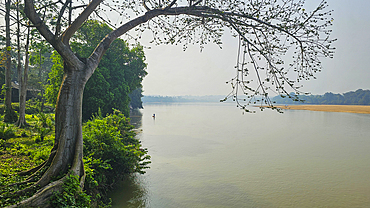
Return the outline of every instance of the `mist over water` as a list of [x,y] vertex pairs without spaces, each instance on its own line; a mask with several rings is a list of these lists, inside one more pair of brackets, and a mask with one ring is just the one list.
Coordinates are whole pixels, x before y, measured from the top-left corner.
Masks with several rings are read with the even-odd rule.
[[[358,114],[303,111],[287,111],[283,114],[268,110],[254,114],[243,114],[234,105],[222,103],[223,104],[183,104],[161,105],[145,105],[141,115],[132,114],[132,120],[142,131],[138,136],[152,157],[152,163],[146,174],[124,180],[119,189],[112,194],[114,208],[129,207],[149,207],[153,208],[182,207],[338,207],[370,207],[370,115]],[[156,118],[151,117],[155,112]]]

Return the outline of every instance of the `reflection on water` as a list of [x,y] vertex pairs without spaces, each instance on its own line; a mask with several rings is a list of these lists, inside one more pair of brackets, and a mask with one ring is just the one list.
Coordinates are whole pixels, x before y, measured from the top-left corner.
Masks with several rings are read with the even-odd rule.
[[[146,105],[144,110],[132,114],[132,123],[138,128],[142,129],[138,135],[144,147],[148,149],[152,159],[151,167],[145,175],[139,175],[124,181],[121,187],[112,196],[114,208],[130,207],[168,208],[208,207],[370,207],[370,127],[370,115],[303,111],[287,111],[282,115],[275,112],[267,111],[262,113],[242,115],[240,111],[233,106],[222,104],[184,104],[182,105]],[[155,121],[151,116],[156,113]]]
[[130,111],[130,121],[131,125],[134,125],[136,129],[137,129],[141,128],[142,124],[142,113],[140,110],[136,109],[135,109]]
[[137,208],[142,208],[147,207],[146,204],[146,198],[147,192],[145,188],[142,184],[141,178],[136,175],[132,175],[125,178],[118,184],[116,188],[119,191],[115,191],[111,194],[111,198],[115,201],[112,203],[118,205],[118,207]]

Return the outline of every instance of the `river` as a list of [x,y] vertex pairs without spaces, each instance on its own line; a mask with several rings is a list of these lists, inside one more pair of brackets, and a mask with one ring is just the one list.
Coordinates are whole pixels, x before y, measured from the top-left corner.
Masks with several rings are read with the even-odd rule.
[[111,195],[114,208],[138,207],[157,208],[200,208],[279,207],[370,207],[370,114],[359,114],[289,110],[282,114],[269,110],[252,114],[244,114],[234,105],[222,103],[218,104],[201,104],[144,105],[141,115],[132,113],[132,121],[141,131],[138,136],[144,147],[148,148],[152,163],[146,174],[126,179]]

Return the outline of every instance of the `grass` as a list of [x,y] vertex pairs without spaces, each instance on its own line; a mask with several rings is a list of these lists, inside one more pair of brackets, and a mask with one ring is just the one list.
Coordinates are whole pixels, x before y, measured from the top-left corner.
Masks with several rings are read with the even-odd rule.
[[[29,125],[25,128],[19,128],[11,124],[7,124],[5,128],[14,132],[14,135],[10,138],[0,138],[0,207],[4,207],[13,203],[17,200],[21,200],[23,198],[14,199],[14,197],[9,197],[14,192],[24,188],[27,184],[20,186],[7,187],[8,185],[23,181],[29,176],[19,176],[17,173],[28,170],[44,162],[48,157],[54,141],[54,137],[53,133],[45,137],[44,141],[40,142],[36,142],[38,135],[33,126],[38,125],[38,115],[26,115],[26,120]],[[0,125],[5,125],[1,120]],[[52,114],[48,116],[54,116]]]

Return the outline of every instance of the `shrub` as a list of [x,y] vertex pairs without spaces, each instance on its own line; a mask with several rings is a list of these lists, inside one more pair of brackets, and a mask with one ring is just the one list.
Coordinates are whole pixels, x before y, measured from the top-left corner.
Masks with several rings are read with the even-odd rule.
[[16,112],[12,109],[5,108],[4,121],[5,122],[9,123],[13,123],[17,121],[18,120],[18,116]]
[[37,134],[36,143],[43,142],[45,137],[46,136],[50,133],[52,132],[54,124],[53,118],[43,113],[39,113],[37,118],[38,120],[35,126],[34,125],[34,130],[35,130]]
[[60,192],[55,192],[51,198],[51,203],[52,207],[59,208],[72,208],[70,207],[86,208],[91,207],[90,202],[91,204],[90,196],[83,191],[80,186],[79,177],[75,175],[71,174],[67,176],[63,184],[63,190]]
[[147,167],[150,157],[147,153],[147,150],[142,148],[139,140],[135,138],[135,134],[133,130],[133,126],[129,124],[129,119],[124,116],[120,111],[114,109],[114,113],[104,118],[98,115],[94,117],[83,126],[84,140],[85,168],[87,176],[86,179],[86,189],[90,190],[90,192],[97,192],[91,189],[104,189],[104,191],[98,191],[103,193],[116,181],[122,178],[123,175],[137,172],[142,174]]
[[4,140],[8,140],[9,139],[15,137],[15,130],[13,126],[2,122],[0,122],[0,139]]
[[26,102],[26,114],[37,114],[39,112],[39,108],[38,108],[36,99],[33,98],[27,101]]

